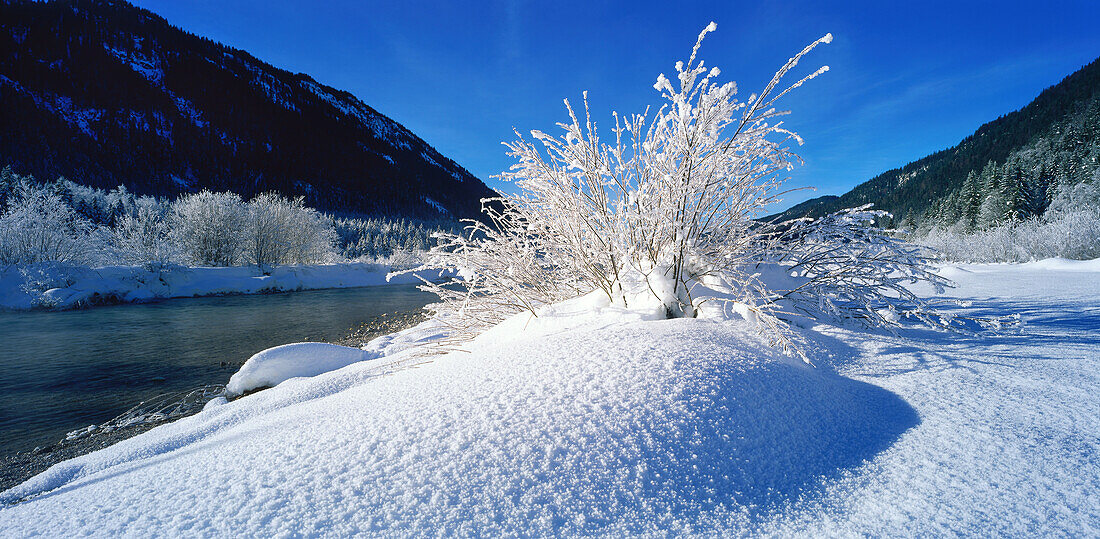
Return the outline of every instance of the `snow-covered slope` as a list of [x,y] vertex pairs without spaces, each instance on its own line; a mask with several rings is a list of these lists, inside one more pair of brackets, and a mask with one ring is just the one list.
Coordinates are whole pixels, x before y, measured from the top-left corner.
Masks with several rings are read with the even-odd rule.
[[760,343],[745,321],[647,320],[611,309],[561,309],[536,320],[513,319],[462,351],[408,369],[401,352],[310,378],[295,379],[60,465],[3,494],[4,501],[27,500],[0,510],[0,535],[94,535],[459,534],[695,533],[808,535],[972,533],[1093,535],[1100,531],[1100,419],[1100,382],[1096,335],[1100,327],[1100,271],[1065,262],[1019,266],[972,266],[946,270],[963,285],[954,295],[975,299],[973,312],[1022,313],[1027,321],[1022,333],[969,338],[913,329],[896,336],[825,326],[806,332],[818,369],[778,355]]

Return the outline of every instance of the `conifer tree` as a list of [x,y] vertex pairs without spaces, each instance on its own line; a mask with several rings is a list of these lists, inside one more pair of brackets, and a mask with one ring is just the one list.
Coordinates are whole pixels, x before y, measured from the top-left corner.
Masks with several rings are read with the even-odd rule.
[[965,221],[967,228],[972,229],[976,226],[978,213],[980,209],[982,200],[982,192],[977,173],[971,170],[968,175],[962,186],[959,199],[961,207],[961,216]]

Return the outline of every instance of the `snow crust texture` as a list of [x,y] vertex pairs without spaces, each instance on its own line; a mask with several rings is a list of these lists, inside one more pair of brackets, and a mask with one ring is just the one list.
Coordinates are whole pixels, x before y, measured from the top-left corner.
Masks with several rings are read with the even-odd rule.
[[[918,420],[910,407],[893,395],[871,385],[829,375],[776,356],[742,327],[685,320],[622,325],[590,332],[577,331],[447,356],[427,365],[375,379],[363,376],[372,362],[313,379],[292,380],[275,389],[203,412],[158,432],[54,469],[9,494],[22,496],[53,489],[51,493],[5,510],[2,518],[29,531],[114,533],[137,529],[170,533],[397,532],[460,534],[688,531],[743,522],[753,513],[788,497],[820,475],[856,465],[888,445]],[[321,395],[334,384],[347,388],[311,402],[271,409],[273,401],[299,401],[286,393]],[[227,414],[249,416],[233,426],[224,425]],[[55,516],[39,520],[30,514],[42,509]],[[348,387],[347,377],[367,380]]]
[[0,509],[0,536],[147,535],[575,535],[579,534],[702,535],[1094,535],[1100,532],[1100,418],[1100,383],[1096,335],[1100,325],[1100,277],[1095,270],[1063,262],[1017,266],[963,266],[944,270],[962,285],[954,294],[975,301],[966,311],[984,315],[1020,312],[1028,323],[1019,333],[972,337],[911,329],[895,335],[821,325],[805,334],[818,369],[779,355],[761,343],[747,321],[645,320],[598,310],[568,314],[564,308],[532,320],[511,320],[461,351],[409,368],[401,351],[310,378],[297,378],[62,464],[0,495],[10,505]]

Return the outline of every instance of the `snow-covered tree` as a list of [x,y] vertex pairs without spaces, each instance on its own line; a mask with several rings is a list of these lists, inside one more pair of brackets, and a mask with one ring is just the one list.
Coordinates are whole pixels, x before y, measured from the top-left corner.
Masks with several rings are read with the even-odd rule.
[[189,263],[204,266],[230,266],[237,263],[241,255],[241,237],[245,222],[244,206],[240,196],[232,193],[217,193],[204,190],[198,193],[182,196],[172,204],[172,239],[181,249],[185,258]]
[[53,261],[87,265],[95,265],[101,261],[104,247],[103,239],[88,220],[74,211],[54,190],[22,181],[15,186],[6,203],[7,208],[0,217],[0,264],[30,264]]
[[246,260],[262,270],[270,266],[295,263],[301,264],[327,261],[332,256],[336,235],[330,220],[315,210],[305,207],[303,198],[288,199],[276,193],[270,192],[258,195],[248,202],[245,212],[243,231],[243,253]]
[[1054,257],[1077,259],[1089,259],[1100,258],[1100,189],[1095,182],[1088,181],[1080,183],[1063,185],[1056,189],[1049,206],[1040,217],[1033,217],[1020,221],[1011,220],[973,233],[935,228],[918,238],[919,242],[932,248],[939,259],[966,262],[1024,262]]
[[113,232],[113,242],[120,262],[128,264],[145,264],[149,263],[163,265],[180,261],[182,253],[177,242],[173,240],[167,207],[146,205],[137,208],[135,213],[122,215],[118,220]]

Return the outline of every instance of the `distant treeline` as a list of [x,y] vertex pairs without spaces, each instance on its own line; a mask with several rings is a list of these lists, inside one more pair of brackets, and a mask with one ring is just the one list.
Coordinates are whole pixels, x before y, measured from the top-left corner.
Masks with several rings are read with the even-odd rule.
[[1028,105],[985,124],[958,144],[874,177],[840,196],[824,196],[801,203],[771,218],[783,220],[807,216],[819,217],[843,208],[873,203],[875,208],[888,211],[895,217],[882,223],[887,226],[925,231],[935,227],[951,228],[957,233],[975,232],[1040,217],[1044,214],[1059,190],[1087,182],[1095,182],[1100,165],[1100,62],[1099,58],[1042,92]]
[[402,219],[334,217],[305,206],[301,197],[291,199],[274,192],[262,193],[246,201],[235,193],[202,191],[173,199],[135,195],[122,186],[109,191],[80,185],[64,178],[42,183],[31,177],[14,174],[9,166],[0,171],[0,264],[26,264],[58,262],[90,266],[147,264],[151,263],[207,266],[311,264],[412,256],[431,247],[433,232],[455,228],[454,222],[427,222]]

